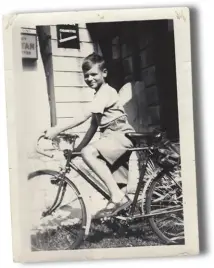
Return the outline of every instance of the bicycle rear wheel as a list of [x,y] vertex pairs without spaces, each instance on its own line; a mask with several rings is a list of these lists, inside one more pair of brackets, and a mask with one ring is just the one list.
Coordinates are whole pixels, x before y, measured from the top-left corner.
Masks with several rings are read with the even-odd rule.
[[84,237],[86,222],[86,210],[84,202],[76,186],[65,176],[62,181],[62,175],[56,171],[48,170],[42,170],[31,173],[28,177],[29,181],[29,189],[31,198],[30,209],[31,231],[31,247],[32,251],[39,251],[62,250],[78,248]]
[[172,178],[166,176],[160,177],[157,176],[152,182],[148,190],[146,198],[146,213],[151,215],[148,219],[153,230],[158,236],[161,240],[168,244],[184,244],[184,230],[183,207],[182,188],[181,179],[179,175],[174,174]]

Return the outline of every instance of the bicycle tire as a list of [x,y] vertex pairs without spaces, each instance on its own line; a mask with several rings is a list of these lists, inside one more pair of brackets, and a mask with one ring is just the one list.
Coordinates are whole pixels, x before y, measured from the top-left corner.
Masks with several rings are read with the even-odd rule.
[[[74,183],[66,177],[64,177],[64,181],[69,187],[69,194],[72,193],[75,197],[71,202],[58,207],[54,210],[54,214],[42,217],[43,222],[39,225],[32,227],[31,231],[31,247],[32,251],[59,250],[67,250],[74,249],[78,248],[81,244],[84,238],[87,219],[86,207],[83,199],[78,189]],[[40,190],[40,192],[44,191],[49,192],[49,187],[47,191],[46,188],[52,185],[56,189],[53,191],[57,192],[57,188],[59,185],[52,183],[61,175],[59,172],[52,170],[39,170],[29,174],[28,180],[33,181],[38,178],[42,176],[42,183],[35,184]],[[63,210],[64,213],[65,206],[69,212],[70,208],[70,213],[69,218],[67,215],[64,221],[60,214]],[[41,185],[46,176],[50,176],[50,183],[45,187]],[[47,222],[49,223],[45,226],[51,230],[44,230],[44,219],[48,217],[53,217]],[[71,237],[76,235],[75,231],[78,227],[77,236],[71,244]],[[42,211],[36,212],[39,210],[39,206],[33,209],[38,215]],[[77,223],[77,215],[81,217],[80,223]],[[36,196],[39,192],[33,195],[33,203],[34,203]],[[52,201],[50,203],[54,201],[56,195],[53,195]],[[68,192],[68,187],[65,191],[65,194],[63,198],[66,196],[66,192]],[[68,223],[66,226],[66,222],[72,222],[72,224]],[[43,229],[41,233],[40,227]],[[59,222],[59,226],[54,226],[58,224]],[[61,212],[58,211],[61,209]],[[62,236],[65,235],[65,238]],[[36,225],[34,221],[34,225]]]
[[[184,232],[183,211],[183,201],[179,200],[178,208],[182,206],[182,210],[177,209],[177,212],[175,208],[173,212],[160,215],[152,216],[148,218],[150,225],[153,230],[162,241],[166,244],[184,244]],[[159,198],[159,207],[164,206],[166,209],[166,204],[170,199],[170,193],[169,189],[165,190],[163,194],[165,194],[165,201],[163,197],[158,196],[161,192],[160,187],[164,188],[163,184],[163,180],[170,180],[165,176],[159,176],[157,175],[151,182],[147,189],[146,199],[145,204],[145,208],[146,214],[151,214],[158,211],[157,209],[152,211],[152,206],[157,207],[157,201]],[[175,194],[179,191],[175,188],[179,186],[173,185],[173,179],[172,183],[174,194]],[[175,203],[171,197],[171,206]],[[168,191],[168,197],[166,198],[167,194],[164,193]],[[165,214],[167,217],[164,222],[164,218]],[[169,221],[170,217],[173,218],[171,222]],[[158,222],[158,218],[161,220]],[[177,196],[177,200],[179,199]],[[176,228],[177,225],[177,230]]]

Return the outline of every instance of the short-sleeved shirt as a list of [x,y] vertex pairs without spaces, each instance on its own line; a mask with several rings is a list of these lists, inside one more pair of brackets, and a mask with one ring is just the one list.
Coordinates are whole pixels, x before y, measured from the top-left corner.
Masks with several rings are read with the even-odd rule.
[[133,132],[134,130],[129,124],[123,106],[120,101],[119,96],[116,90],[108,85],[109,84],[104,84],[96,93],[93,100],[89,105],[90,112],[96,115],[101,113],[101,119],[99,125],[101,131],[101,135],[99,140],[94,141],[92,144],[109,164],[113,165],[120,157],[126,153],[129,148],[133,147],[133,142],[124,135],[128,132]]
[[120,117],[126,115],[122,104],[120,103],[119,96],[116,90],[107,84],[103,84],[100,88],[96,93],[94,98],[93,100],[90,104],[90,111],[94,114],[102,114],[102,115],[99,127],[103,128],[109,125],[111,122]]

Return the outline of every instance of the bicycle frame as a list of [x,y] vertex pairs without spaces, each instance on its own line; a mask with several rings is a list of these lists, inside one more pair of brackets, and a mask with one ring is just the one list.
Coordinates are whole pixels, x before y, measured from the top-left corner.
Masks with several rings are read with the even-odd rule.
[[75,165],[76,164],[71,161],[69,164],[69,167],[73,168],[78,174],[82,177],[96,190],[104,197],[108,200],[110,200],[111,197],[110,196],[107,192],[94,182],[86,173],[79,169],[79,167]]
[[[176,162],[168,162],[162,157],[163,153],[159,149],[156,143],[148,142],[144,147],[140,144],[134,144],[135,147],[127,150],[131,152],[140,151],[143,153],[143,157],[138,156],[138,162],[140,166],[140,172],[139,176],[131,204],[128,208],[113,216],[110,215],[101,219],[101,222],[107,222],[115,223],[118,227],[124,226],[126,227],[133,223],[137,223],[143,221],[147,218],[150,224],[152,229],[159,237],[161,239],[167,243],[171,243],[171,239],[169,235],[164,233],[156,224],[156,220],[163,218],[158,215],[163,215],[167,217],[167,220],[173,213],[172,218],[173,218],[175,212],[183,211],[182,196],[182,185],[179,184],[180,178],[179,180],[180,174],[176,175],[180,170]],[[82,169],[75,161],[71,160],[77,156],[81,156],[81,153],[74,150],[74,145],[72,150],[69,149],[63,150],[65,159],[67,160],[65,165],[58,171],[51,172],[51,170],[41,170],[40,173],[51,175],[50,182],[57,185],[57,191],[52,204],[51,207],[46,208],[47,210],[42,212],[43,217],[50,215],[61,205],[63,199],[68,185],[76,189],[76,200],[80,199],[84,206],[84,208],[87,203],[80,191],[75,184],[75,179],[72,183],[72,179],[67,176],[72,170],[76,171],[79,175],[107,200],[111,200],[111,196],[107,187],[102,182],[102,180],[90,174],[87,169]],[[93,217],[90,211],[90,203],[87,212],[87,208],[85,208],[86,221],[83,227],[85,230],[84,234],[88,236]],[[41,149],[38,142],[37,152],[48,157],[53,158],[55,154],[51,154]],[[167,191],[167,187],[165,192],[163,192],[163,198],[159,199],[158,191],[165,187],[167,184],[171,187],[168,195]],[[179,197],[171,198],[172,193],[174,197],[174,190]],[[76,135],[73,139],[75,144]],[[161,199],[160,204],[156,205]],[[37,175],[40,175],[37,170]],[[39,139],[43,137],[42,135]]]
[[[145,214],[141,213],[140,215],[134,215],[138,199],[141,189],[143,189],[145,185],[144,177],[146,172],[147,167],[150,156],[151,155],[147,154],[144,160],[140,174],[133,201],[129,209],[128,213],[128,217],[134,219],[151,216],[162,214],[166,213],[166,211],[161,211],[158,213],[150,215],[151,214]],[[90,177],[75,164],[74,162],[67,160],[66,167],[66,171],[64,172],[64,176],[67,172],[67,167],[69,172],[70,168],[74,170],[82,177],[98,192],[105,198],[110,201],[111,197],[108,192],[107,192],[100,186],[94,182],[92,178]],[[156,178],[159,178],[165,175],[166,175],[171,179],[173,180],[170,175],[170,169],[162,169],[156,176]],[[132,148],[128,150],[131,151],[140,151],[144,150],[149,151],[149,147],[145,147],[141,148],[139,147],[135,147],[137,148]],[[176,208],[174,206],[172,211],[167,211],[168,213],[173,211],[174,212]],[[180,210],[180,207],[176,209]]]
[[[79,169],[79,167],[75,165],[76,164],[71,161],[67,161],[66,166],[68,166],[73,169],[81,176],[96,190],[105,198],[108,200],[112,199],[111,198],[109,194],[101,187],[94,182],[86,173]],[[138,184],[133,203],[132,204],[136,205],[137,201],[142,185],[143,178],[145,173],[149,157],[148,158],[146,161],[146,164],[144,164],[143,170],[141,173]],[[127,151],[136,151],[148,149],[147,147],[140,148],[138,147],[136,148],[132,148]],[[135,207],[135,205],[133,209],[134,211]],[[142,176],[142,180],[140,179]]]
[[[152,154],[151,152],[151,148],[148,146],[144,147],[136,147],[128,149],[127,151],[133,152],[134,151],[147,151],[146,156],[144,159],[140,174],[135,192],[133,201],[131,205],[127,214],[129,218],[133,218],[131,219],[146,217],[150,216],[154,216],[154,214],[150,215],[140,212],[142,213],[138,215],[134,215],[134,214],[138,200],[138,199],[141,189],[144,189],[146,182],[144,181],[144,177],[146,172],[149,159]],[[78,174],[82,177],[98,192],[102,195],[105,199],[110,200],[111,198],[110,194],[104,189],[93,181],[94,180],[83,171],[71,160],[72,156],[68,158],[66,163],[65,168],[61,173],[62,177],[62,181],[63,181],[63,176],[70,172],[71,169],[75,170]],[[62,190],[63,191],[62,195],[60,199],[64,197],[63,196],[65,191],[65,186],[62,182],[62,185],[61,182],[58,190],[57,195],[52,206],[51,207],[46,213],[52,212],[55,208],[59,206],[57,203]],[[170,179],[171,179],[176,183],[179,188],[181,188],[174,179],[170,175],[170,171],[173,171],[169,168],[164,168],[156,175],[156,179],[157,179],[164,176],[165,175]],[[44,152],[44,151],[38,148],[37,147],[37,152],[44,155],[52,158],[54,156]],[[155,214],[155,215],[162,214],[166,213],[166,211],[160,211],[160,212]],[[72,155],[76,155],[79,156],[82,154],[78,153],[74,153],[73,151]],[[76,135],[74,138],[73,149],[74,147],[75,141],[77,137]],[[40,140],[45,135],[41,135],[39,139]],[[167,211],[168,213],[172,211]],[[175,211],[174,209],[173,212]]]

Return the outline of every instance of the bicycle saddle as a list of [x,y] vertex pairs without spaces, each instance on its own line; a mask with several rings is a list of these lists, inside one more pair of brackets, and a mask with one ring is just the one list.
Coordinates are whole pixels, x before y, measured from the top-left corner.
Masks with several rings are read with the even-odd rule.
[[154,131],[153,133],[143,132],[145,133],[139,132],[130,132],[125,134],[127,138],[128,138],[134,142],[134,143],[138,142],[142,139],[146,140],[146,141],[148,144],[157,143],[161,141],[163,136],[161,132],[156,132]]
[[130,132],[125,134],[127,136],[125,137],[136,139],[148,138],[148,137],[152,135],[148,133],[134,132]]

